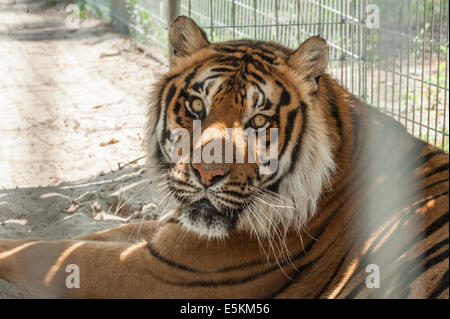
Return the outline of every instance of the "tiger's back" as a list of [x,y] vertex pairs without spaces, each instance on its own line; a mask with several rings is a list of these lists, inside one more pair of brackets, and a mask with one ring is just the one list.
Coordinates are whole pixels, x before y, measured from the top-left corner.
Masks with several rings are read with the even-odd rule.
[[448,245],[449,237],[448,220],[449,158],[447,154],[407,133],[404,127],[379,111],[352,97],[351,101],[359,110],[353,136],[348,135],[347,147],[352,149],[352,159],[344,176],[323,199],[318,219],[308,227],[315,238],[307,247],[308,263],[299,263],[300,270],[293,281],[282,288],[274,295],[280,297],[336,298],[448,298],[449,272],[449,259]]

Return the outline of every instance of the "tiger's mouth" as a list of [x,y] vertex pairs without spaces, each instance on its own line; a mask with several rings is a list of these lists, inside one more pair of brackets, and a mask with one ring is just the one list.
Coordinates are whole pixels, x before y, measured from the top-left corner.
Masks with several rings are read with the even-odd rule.
[[231,211],[219,211],[208,199],[204,198],[200,200],[187,205],[183,205],[179,208],[178,215],[178,220],[185,228],[198,234],[201,236],[212,237],[224,237],[233,229],[236,223],[238,215],[237,212]]
[[204,216],[209,218],[213,218],[217,216],[221,216],[221,215],[220,211],[206,198],[204,198],[199,201],[195,202],[190,205],[199,215]]

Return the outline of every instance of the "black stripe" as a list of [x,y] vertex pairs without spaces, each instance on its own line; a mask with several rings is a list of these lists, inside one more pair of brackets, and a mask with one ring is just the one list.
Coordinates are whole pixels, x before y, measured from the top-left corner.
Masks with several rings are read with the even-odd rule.
[[351,113],[350,114],[352,121],[353,139],[353,150],[352,152],[355,156],[358,145],[358,141],[360,132],[360,121],[359,116],[354,109],[353,109]]
[[269,99],[266,99],[263,109],[264,110],[270,110],[272,108],[273,104]]
[[287,120],[286,125],[284,129],[285,131],[285,136],[282,150],[281,151],[279,156],[282,157],[288,145],[291,141],[292,132],[294,128],[295,124],[295,122],[299,109],[295,109],[290,111],[287,115]]
[[228,195],[233,196],[240,199],[243,198],[247,198],[252,194],[244,194],[234,191],[228,190],[224,190],[220,192],[220,194],[224,194]]
[[241,59],[235,56],[222,56],[221,58],[217,60],[217,63],[221,64],[225,64],[226,66],[237,67],[240,65],[241,61]]
[[[179,112],[181,107],[181,105],[178,101],[175,103],[174,110],[174,114],[177,114],[177,116]],[[178,123],[178,119],[177,117],[177,121]]]
[[[340,138],[339,144],[338,153],[340,152],[343,144],[345,143],[343,133],[343,123],[340,117],[339,111],[338,107],[337,96],[336,92],[332,89],[332,85],[330,85],[326,83],[321,84],[326,86],[328,90],[326,95],[328,103],[329,108],[331,112],[331,116],[335,119],[336,123],[336,127]],[[324,79],[324,77],[321,78]]]
[[181,180],[176,179],[172,177],[168,177],[168,180],[174,183],[175,184],[182,186],[186,186],[197,190],[199,191],[202,190],[198,188],[193,185]]
[[303,137],[305,132],[307,128],[307,122],[308,118],[307,111],[307,106],[306,104],[302,102],[301,104],[302,120],[302,125],[298,138],[291,155],[291,160],[290,165],[287,173],[291,173],[294,169],[296,164],[299,157],[299,153],[301,146],[303,142]]
[[224,73],[235,72],[236,70],[229,68],[222,67],[219,67],[211,69],[212,72]]
[[321,296],[329,289],[332,282],[335,277],[340,273],[342,266],[344,263],[351,250],[351,248],[349,247],[344,255],[339,262],[335,270],[323,287],[313,298],[313,299],[317,299]]
[[426,164],[428,162],[435,156],[439,154],[441,154],[441,152],[437,150],[434,150],[416,159],[412,164],[408,165],[403,165],[404,169],[416,168]]
[[279,106],[282,106],[289,105],[291,100],[291,97],[288,91],[286,91],[283,87],[283,90],[280,99]]
[[273,192],[278,193],[279,191],[279,187],[281,180],[282,179],[278,179],[278,180],[267,187],[268,190]]
[[[273,42],[260,42],[256,45],[258,45],[258,48],[262,49],[269,53],[274,54],[274,53],[270,51],[271,50],[275,50],[276,51],[281,52],[286,55],[290,55],[292,52],[292,50]],[[266,47],[268,47],[271,49],[269,50],[267,49]]]
[[[161,88],[158,94],[158,99],[156,104],[158,109],[158,116],[159,120],[162,116],[161,112],[162,114],[161,104],[164,91],[166,87],[172,80],[180,75],[181,74],[175,74],[165,79],[161,86]],[[166,127],[166,122],[164,119],[163,124],[163,131],[165,131]]]
[[277,106],[276,113],[279,113],[282,106],[289,105],[291,101],[291,97],[289,93],[286,89],[284,85],[280,81],[276,80],[275,79],[275,84],[280,88],[282,92],[280,96],[280,99]]
[[[176,92],[176,88],[174,84],[172,84],[165,98],[165,115],[167,114],[168,107]],[[170,134],[167,130],[166,116],[164,116],[163,120],[162,137],[164,139],[167,137],[165,136],[170,136]],[[160,147],[163,152],[162,144],[163,146],[163,141],[158,141]],[[160,112],[159,116],[161,119],[162,114]]]
[[[440,197],[447,195],[450,192],[448,191],[442,193],[436,194],[431,197],[426,198],[417,203],[410,208],[411,211],[415,211],[420,208],[422,207],[430,201],[433,200],[435,200]],[[413,196],[419,194],[423,192],[428,188],[433,186],[437,183],[432,183],[434,184],[428,186],[423,189],[416,192],[416,194],[413,194]],[[442,181],[436,182],[438,183],[443,182],[448,180],[444,180]]]
[[439,229],[444,225],[449,222],[449,215],[448,211],[445,213],[437,219],[425,229],[424,233],[423,231],[424,238],[426,238],[433,234],[433,233]]
[[447,163],[445,164],[440,166],[436,168],[435,168],[429,172],[425,175],[423,176],[425,177],[429,177],[433,175],[444,171],[448,171],[449,167],[449,163]]
[[185,81],[185,87],[188,87],[189,86],[192,79],[195,75],[200,67],[200,65],[196,66],[192,72],[186,76]]
[[253,52],[251,53],[257,56],[268,63],[270,65],[272,65],[274,63],[274,59],[262,53],[257,52]]
[[150,243],[147,246],[147,248],[151,255],[156,258],[161,262],[173,267],[183,270],[196,273],[201,273],[199,270],[183,265],[167,259],[162,256],[154,249]]
[[437,181],[431,184],[426,186],[423,190],[424,192],[427,188],[428,189],[432,187],[435,186],[444,182],[448,182],[449,180],[448,178],[444,178],[444,179]]
[[251,63],[253,67],[263,74],[265,76],[270,76],[268,70],[270,70],[270,66],[266,66],[262,63],[259,61],[255,59],[253,59]]
[[169,105],[173,98],[176,92],[176,88],[174,84],[172,84],[166,96],[165,101],[166,111],[169,106]]
[[231,53],[231,54],[240,53],[245,53],[245,51],[244,50],[240,50],[233,48],[221,46],[220,47],[216,47],[216,50],[220,52]]
[[232,199],[225,198],[221,196],[218,194],[212,194],[214,197],[230,205],[234,205],[240,207],[244,204],[243,203],[238,201],[236,201]]
[[[213,74],[215,75],[211,75],[206,78],[205,78],[203,82],[205,83],[207,81],[213,79],[218,78],[222,76],[222,74]],[[206,84],[203,84],[203,85],[204,86]]]
[[255,78],[258,81],[263,84],[266,84],[266,81],[261,77],[257,74],[253,72],[249,72],[248,74]]
[[422,256],[427,257],[434,253],[446,245],[450,244],[449,243],[449,238],[446,238],[435,244],[422,254]]
[[438,297],[444,290],[449,288],[449,270],[447,270],[445,274],[442,277],[439,283],[435,288],[428,298],[430,299],[434,299]]

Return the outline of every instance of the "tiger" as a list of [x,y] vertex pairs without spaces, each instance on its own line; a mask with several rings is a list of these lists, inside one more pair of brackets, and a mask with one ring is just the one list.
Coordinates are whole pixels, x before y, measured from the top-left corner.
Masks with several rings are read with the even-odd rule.
[[[329,62],[329,45],[321,36],[311,36],[295,50],[270,41],[244,40],[211,43],[202,29],[190,18],[180,15],[169,25],[170,69],[153,87],[148,108],[145,136],[150,191],[162,194],[159,218],[130,224],[67,240],[0,240],[0,278],[20,285],[36,296],[51,298],[253,298],[448,298],[449,274],[448,192],[449,188],[448,154],[408,133],[404,126],[379,110],[363,102],[337,82],[326,70]],[[266,150],[274,150],[277,160],[277,169],[260,172],[268,163],[259,158],[250,162],[249,135],[240,139],[231,136],[232,160],[211,161],[201,158],[196,163],[191,152],[183,160],[173,161],[179,139],[171,133],[183,128],[187,136],[202,135],[196,147],[206,147],[213,141],[229,140],[228,128],[244,129],[251,128],[262,133],[261,140],[268,136],[268,129],[278,129],[277,141],[265,140]],[[72,263],[81,270],[77,289],[68,289],[66,267]],[[201,124],[200,131],[194,132],[194,120]],[[238,148],[245,160],[237,163]],[[208,128],[216,129],[203,139]],[[195,150],[191,142],[188,149]]]

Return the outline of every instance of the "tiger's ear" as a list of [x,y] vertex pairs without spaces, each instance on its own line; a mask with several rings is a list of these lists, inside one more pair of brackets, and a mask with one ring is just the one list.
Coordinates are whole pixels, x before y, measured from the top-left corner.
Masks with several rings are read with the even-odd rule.
[[210,44],[204,31],[198,27],[196,23],[191,19],[185,16],[179,16],[173,20],[169,26],[169,33],[168,31],[169,41],[170,45],[173,51],[172,53],[174,57],[183,56],[188,56],[209,45]]
[[300,47],[288,58],[288,64],[295,69],[299,71],[299,73],[305,76],[307,80],[313,81],[315,85],[315,89],[317,89],[317,79],[325,70],[329,61],[329,49],[326,40],[318,36],[312,36],[300,45]]

